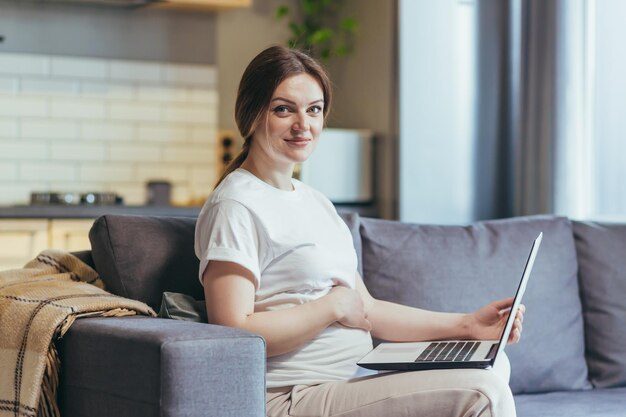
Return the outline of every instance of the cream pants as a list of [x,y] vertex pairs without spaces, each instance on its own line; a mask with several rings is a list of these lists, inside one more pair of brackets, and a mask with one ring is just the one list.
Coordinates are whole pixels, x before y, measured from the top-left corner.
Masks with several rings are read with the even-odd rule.
[[499,357],[494,368],[490,370],[467,369],[402,372],[390,372],[342,381],[335,381],[314,385],[301,385],[267,389],[267,416],[272,417],[281,417],[285,416],[304,417],[336,416],[347,417],[441,417],[516,417],[514,400],[508,384],[510,373],[510,363],[505,355]]

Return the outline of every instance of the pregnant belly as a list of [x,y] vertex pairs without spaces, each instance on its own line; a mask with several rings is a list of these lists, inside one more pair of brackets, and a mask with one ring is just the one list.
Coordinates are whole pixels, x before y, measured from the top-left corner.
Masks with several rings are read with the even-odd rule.
[[355,375],[358,369],[356,362],[372,349],[372,341],[370,333],[359,329],[349,328],[336,324],[327,328],[311,341],[299,348],[289,353],[273,357],[267,359],[267,381],[268,387],[274,387],[290,385],[320,383],[334,380],[347,379]]

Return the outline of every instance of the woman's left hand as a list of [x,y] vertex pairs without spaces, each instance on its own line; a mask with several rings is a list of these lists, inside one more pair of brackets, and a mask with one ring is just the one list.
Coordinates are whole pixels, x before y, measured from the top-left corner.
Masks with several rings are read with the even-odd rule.
[[[513,297],[495,301],[468,315],[470,338],[480,340],[498,340],[501,336],[513,302]],[[518,309],[514,323],[508,339],[509,344],[516,343],[520,340],[522,332],[522,324],[524,319],[525,307],[522,303]]]

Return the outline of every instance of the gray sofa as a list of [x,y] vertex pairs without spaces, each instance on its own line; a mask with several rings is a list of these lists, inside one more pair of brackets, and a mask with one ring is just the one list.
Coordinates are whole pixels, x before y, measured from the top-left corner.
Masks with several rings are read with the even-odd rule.
[[[489,301],[513,295],[534,236],[543,230],[544,238],[524,300],[527,307],[523,339],[519,344],[506,348],[512,367],[511,385],[520,417],[626,416],[626,225],[573,222],[561,217],[537,216],[480,222],[465,227],[406,224],[393,221],[363,218],[353,213],[341,213],[351,231],[360,261],[359,267],[367,287],[375,297],[439,311],[470,311]],[[214,325],[145,317],[95,318],[78,320],[59,344],[62,366],[59,402],[64,415],[76,417],[124,416],[230,416],[245,417],[264,416],[264,340],[254,334]],[[193,254],[194,219],[120,216],[103,216],[95,222],[90,234],[92,250],[78,255],[97,268],[111,293],[144,301],[158,310],[163,291],[181,292],[202,300],[202,289],[197,279],[198,261]]]

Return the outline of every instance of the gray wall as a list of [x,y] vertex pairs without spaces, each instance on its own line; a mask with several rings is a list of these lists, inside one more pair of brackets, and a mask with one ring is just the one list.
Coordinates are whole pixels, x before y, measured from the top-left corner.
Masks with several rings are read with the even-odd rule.
[[280,5],[289,2],[284,0],[254,0],[251,7],[220,12],[216,15],[217,25],[217,58],[219,78],[218,92],[220,99],[218,122],[221,129],[237,130],[234,118],[234,112],[236,93],[240,79],[248,63],[262,50],[269,46],[276,44],[284,44],[289,35],[286,23],[275,19],[275,9]]
[[215,17],[213,13],[160,10],[148,7],[125,8],[83,4],[61,4],[41,2],[0,1],[0,33],[5,39],[0,45],[0,52],[34,53],[116,59],[150,60],[159,61],[211,64],[216,64],[215,42],[216,34]]

